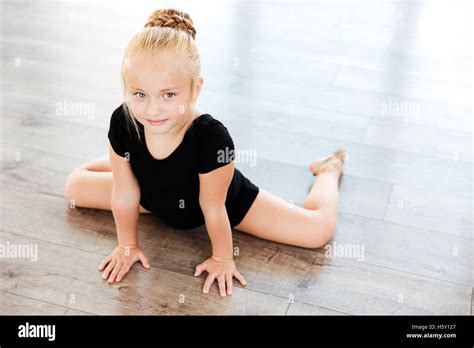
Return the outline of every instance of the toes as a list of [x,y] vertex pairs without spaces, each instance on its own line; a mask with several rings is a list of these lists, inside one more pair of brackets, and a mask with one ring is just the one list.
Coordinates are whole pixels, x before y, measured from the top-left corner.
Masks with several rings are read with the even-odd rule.
[[[345,160],[346,151],[344,149],[340,148],[328,156],[323,158],[317,159],[311,162],[309,166],[309,170],[315,175],[319,172],[325,167],[329,165],[333,167],[336,171],[342,172],[342,165],[344,164]],[[342,163],[336,163],[333,159],[339,160]],[[341,166],[341,168],[338,167]]]
[[324,160],[325,159],[317,159],[313,161],[312,161],[309,166],[309,170],[314,173],[318,167]]
[[337,157],[339,159],[344,163],[345,162],[346,154],[347,152],[343,149],[341,148],[337,150],[333,153],[335,157]]

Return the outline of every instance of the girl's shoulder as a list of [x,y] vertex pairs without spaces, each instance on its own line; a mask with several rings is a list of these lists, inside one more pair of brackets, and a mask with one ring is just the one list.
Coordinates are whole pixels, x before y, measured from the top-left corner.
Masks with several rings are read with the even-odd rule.
[[198,147],[205,147],[219,145],[233,145],[233,141],[231,136],[226,126],[219,120],[215,118],[209,114],[203,114],[196,119],[195,119],[191,128],[193,128],[194,137],[198,144]]
[[196,138],[197,144],[198,172],[204,174],[227,164],[233,160],[234,146],[233,140],[228,130],[221,121],[208,114],[203,114],[197,119],[194,125],[195,129],[194,134],[198,136]]
[[219,120],[215,118],[209,113],[203,113],[194,120],[190,128],[194,130],[195,133],[200,136],[206,133],[222,129],[228,130],[223,123]]

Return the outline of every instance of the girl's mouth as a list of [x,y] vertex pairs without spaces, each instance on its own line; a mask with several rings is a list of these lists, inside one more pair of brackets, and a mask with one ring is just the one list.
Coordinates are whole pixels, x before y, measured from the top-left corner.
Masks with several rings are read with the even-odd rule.
[[147,119],[148,123],[154,126],[156,126],[164,124],[168,119],[160,120],[153,120]]

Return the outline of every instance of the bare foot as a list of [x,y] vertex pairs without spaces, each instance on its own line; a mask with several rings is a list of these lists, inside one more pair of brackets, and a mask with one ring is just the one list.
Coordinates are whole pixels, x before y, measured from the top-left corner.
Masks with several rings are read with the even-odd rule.
[[338,149],[330,155],[326,157],[317,159],[312,161],[309,166],[309,170],[315,175],[328,171],[336,173],[339,177],[342,173],[343,166],[346,158],[346,153],[344,149]]

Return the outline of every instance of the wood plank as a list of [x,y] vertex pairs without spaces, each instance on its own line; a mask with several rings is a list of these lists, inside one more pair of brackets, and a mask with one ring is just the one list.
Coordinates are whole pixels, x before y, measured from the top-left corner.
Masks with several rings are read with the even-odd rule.
[[401,69],[394,68],[392,71],[384,73],[377,72],[366,69],[353,67],[349,66],[342,67],[334,81],[334,85],[338,87],[369,91],[376,93],[382,93],[414,98],[430,101],[447,102],[457,105],[464,106],[470,106],[472,99],[471,93],[472,89],[469,82],[438,81],[434,79],[424,79],[418,76],[414,76],[407,74]]
[[[277,287],[275,287],[276,295],[291,296],[296,301],[301,301],[322,307],[355,315],[388,314],[404,315],[411,314],[468,314],[470,309],[469,296],[471,290],[470,286],[448,283],[374,266],[365,262],[355,263],[347,259],[339,259],[328,262],[324,260],[324,256],[311,257],[303,252],[298,252],[298,255],[290,255],[284,252],[284,248],[279,248],[272,256],[271,261],[267,262],[263,258],[258,263],[258,276],[253,277],[247,276],[248,281],[256,289],[263,287],[274,279],[275,269],[280,273]],[[286,284],[281,264],[285,264],[285,276],[294,280],[298,279],[297,286],[291,289]],[[240,267],[243,268],[243,263],[246,259],[242,258]],[[308,266],[312,259],[313,266]]]
[[300,316],[317,315],[348,315],[345,313],[339,312],[312,305],[302,302],[296,301],[292,301],[286,315],[296,315]]
[[[433,126],[440,125],[461,130],[469,129],[471,114],[471,106],[455,105],[449,102],[435,101],[426,101],[415,97],[399,96],[388,93],[380,93],[376,94],[370,91],[342,88],[335,86],[321,86],[313,84],[309,92],[294,93],[294,88],[290,85],[281,85],[275,86],[263,80],[256,81],[242,81],[226,93],[272,102],[280,102],[287,105],[302,105],[309,108],[317,108],[337,112],[349,113],[366,117],[376,115],[382,116],[382,106],[392,101],[392,103],[415,104],[419,106],[420,113],[415,117],[403,117],[404,122],[418,123]],[[457,121],[468,127],[460,128],[456,127]],[[288,95],[291,95],[291,101],[286,101]]]
[[64,314],[66,316],[83,316],[94,315],[94,314],[82,311],[76,310],[77,309],[68,308]]
[[[2,122],[4,128],[16,132],[18,138],[9,142],[9,144],[22,146],[26,148],[34,149],[55,154],[68,156],[72,158],[92,159],[96,157],[103,156],[108,153],[108,142],[106,130],[68,122],[58,122],[54,120],[46,118],[41,118],[37,120],[30,118],[23,120],[15,118],[3,117]],[[65,135],[75,134],[77,138],[72,138]],[[80,137],[81,133],[84,136]]]
[[[339,39],[338,44],[330,44],[327,38],[316,38],[315,42],[321,43],[321,47],[316,50],[309,51],[303,47],[293,47],[287,50],[283,50],[273,43],[262,40],[251,49],[251,53],[270,59],[276,57],[290,61],[295,61],[305,60],[317,63],[335,63],[342,67],[349,65],[358,68],[381,72],[388,72],[395,67],[402,69],[405,73],[443,81],[470,82],[469,48],[456,57],[439,55],[430,55],[416,48],[404,46],[389,46],[357,37],[362,34],[370,35],[370,29],[364,27],[364,32],[350,23],[344,30],[339,29]],[[205,43],[206,50],[214,51],[223,47],[224,43],[214,41]],[[388,65],[387,60],[390,56],[397,60],[392,62],[396,66]],[[388,33],[389,40],[391,33]],[[347,21],[351,20],[350,16]]]
[[5,291],[0,291],[0,315],[63,315],[67,309],[65,307],[23,296],[16,295]]
[[102,255],[52,243],[35,240],[8,233],[0,232],[2,243],[26,244],[35,243],[38,247],[38,262],[19,259],[1,259],[0,290],[29,297],[86,312],[105,315],[114,314],[193,314],[198,315],[221,314],[284,314],[288,305],[288,300],[248,290],[235,286],[233,297],[221,298],[215,286],[208,295],[202,294],[203,279],[165,270],[152,262],[152,268],[147,270],[137,267],[120,283],[111,285],[101,278],[96,266],[105,255]]
[[[395,271],[380,267],[364,262],[356,262],[343,258],[328,260],[321,253],[309,255],[303,251],[288,253],[288,248],[279,246],[266,258],[260,257],[251,261],[257,265],[246,265],[247,258],[241,257],[240,268],[246,271],[248,281],[256,289],[266,288],[275,278],[275,272],[278,272],[278,282],[273,291],[274,295],[291,296],[296,300],[312,304],[333,310],[354,314],[415,314],[468,313],[470,288],[466,286],[443,282],[402,272]],[[247,270],[251,267],[255,270],[251,273]],[[402,297],[402,303],[398,303],[400,294]],[[296,286],[292,288],[289,283],[296,283]]]
[[[281,131],[282,135],[296,132],[305,138],[318,137],[337,139],[343,141],[360,142],[364,135],[369,124],[370,118],[353,114],[349,112],[329,111],[325,109],[307,106],[303,104],[276,102],[274,98],[260,99],[232,94],[213,92],[211,97],[205,96],[202,102],[208,110],[216,110],[214,114],[216,118],[221,119],[224,124],[231,122],[238,122],[250,129],[261,129],[270,128]],[[285,142],[274,138],[276,144],[283,146]]]
[[394,185],[384,220],[399,223],[410,226],[422,228],[472,239],[473,223],[473,200],[446,194],[440,194],[422,190],[418,190],[404,186]]
[[[312,159],[325,156],[341,146],[348,151],[348,159],[344,170],[346,174],[379,181],[465,197],[472,197],[472,171],[470,163],[449,160],[397,150],[385,149],[373,146],[342,141],[319,137],[304,137],[299,132],[285,133],[270,127],[257,129],[248,127],[238,122],[227,121],[226,126],[233,137],[237,147],[245,143],[245,148],[255,150],[259,157],[277,159],[281,162],[307,166]],[[274,139],[279,139],[279,147],[275,143]],[[451,180],[445,180],[448,176]]]
[[387,148],[394,149],[443,158],[453,161],[461,161],[472,162],[473,157],[472,132],[464,132],[455,132],[437,128],[413,125],[406,125],[397,121],[391,121],[372,119],[366,133],[363,138],[363,143],[373,145],[382,148]]
[[332,243],[328,244],[336,248],[350,248],[341,256],[375,265],[382,266],[413,274],[421,275],[435,279],[468,285],[471,283],[471,267],[473,260],[471,239],[454,236],[442,233],[438,233],[364,217],[347,214],[339,214],[337,231]]
[[83,162],[68,156],[57,155],[30,149],[17,145],[13,145],[0,143],[2,160],[0,163],[0,182],[8,182],[32,191],[42,192],[53,195],[64,197],[65,193],[65,185],[67,176]]

